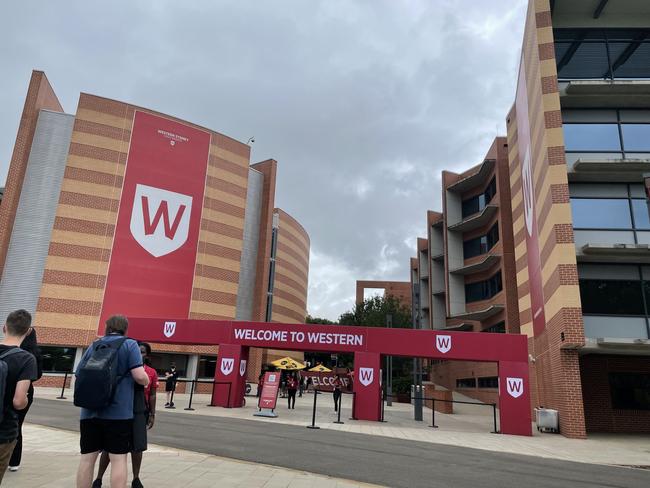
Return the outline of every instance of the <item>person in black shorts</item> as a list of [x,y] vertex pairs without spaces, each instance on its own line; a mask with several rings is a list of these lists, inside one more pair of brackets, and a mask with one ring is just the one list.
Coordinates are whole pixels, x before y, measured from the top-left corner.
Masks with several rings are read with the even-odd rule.
[[171,363],[170,369],[165,372],[165,378],[166,402],[165,407],[170,408],[174,407],[172,392],[174,392],[176,387],[176,383],[179,376],[174,363]]

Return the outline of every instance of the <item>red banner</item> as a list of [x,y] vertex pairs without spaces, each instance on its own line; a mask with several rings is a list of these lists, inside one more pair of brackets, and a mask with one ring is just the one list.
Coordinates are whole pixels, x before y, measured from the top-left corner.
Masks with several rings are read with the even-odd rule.
[[265,375],[262,390],[258,404],[259,408],[274,410],[276,406],[277,396],[280,383],[281,372],[267,372]]
[[142,112],[136,112],[133,125],[124,181],[115,231],[98,332],[103,334],[105,318],[113,314],[159,317],[185,318],[189,315],[211,136],[206,132],[165,118]]

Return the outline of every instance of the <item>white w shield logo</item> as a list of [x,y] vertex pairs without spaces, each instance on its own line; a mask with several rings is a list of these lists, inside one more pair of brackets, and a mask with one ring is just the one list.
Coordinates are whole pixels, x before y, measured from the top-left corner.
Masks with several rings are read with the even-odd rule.
[[178,249],[186,242],[188,237],[192,202],[193,197],[145,185],[137,184],[135,194],[130,224],[130,231],[135,240],[148,252],[155,257],[161,257]]
[[360,368],[359,369],[359,380],[362,385],[366,386],[370,385],[373,381],[374,377],[374,369],[372,368],[368,368],[362,367]]
[[452,337],[448,335],[436,335],[436,347],[438,351],[444,354],[450,350],[452,346]]
[[247,364],[247,360],[240,360],[240,367],[239,372],[242,377],[245,375],[246,371]]
[[513,398],[517,398],[523,394],[523,378],[518,378],[506,377],[506,387],[507,391]]
[[173,336],[175,332],[176,326],[176,322],[170,321],[164,323],[163,332],[165,336],[165,337],[169,338]]
[[228,376],[233,371],[234,367],[234,359],[232,358],[222,358],[220,368],[222,373],[226,376]]

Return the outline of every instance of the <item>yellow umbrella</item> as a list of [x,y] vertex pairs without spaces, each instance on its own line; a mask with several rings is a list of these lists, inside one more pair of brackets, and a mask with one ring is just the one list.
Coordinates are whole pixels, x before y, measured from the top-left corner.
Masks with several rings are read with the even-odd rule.
[[308,370],[308,371],[317,372],[331,372],[332,370],[326,367],[321,364],[322,365],[318,365]]
[[307,366],[289,357],[285,357],[272,362],[270,363],[279,369],[286,370],[302,370]]

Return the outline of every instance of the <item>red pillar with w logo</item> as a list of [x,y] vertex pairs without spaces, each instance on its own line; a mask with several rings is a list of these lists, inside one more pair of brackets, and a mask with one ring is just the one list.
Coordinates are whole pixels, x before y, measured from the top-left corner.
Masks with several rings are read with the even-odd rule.
[[531,436],[531,417],[529,387],[529,369],[528,362],[499,361],[498,365],[499,373],[499,408],[500,430],[503,434],[523,435],[527,436]]
[[215,386],[213,392],[211,405],[232,408],[242,407],[244,403],[244,398],[246,383],[246,373],[249,350],[249,348],[243,346],[227,344],[221,344],[219,348],[216,368],[215,371]]
[[354,395],[354,406],[353,417],[359,420],[368,420],[377,421],[381,419],[381,355],[376,353],[356,352],[354,355],[354,383],[353,387]]
[[207,168],[211,139],[210,133],[187,125],[148,113],[135,111],[134,119],[125,173],[103,299],[99,329],[99,334],[103,333],[105,319],[114,314],[175,319],[189,316]]

